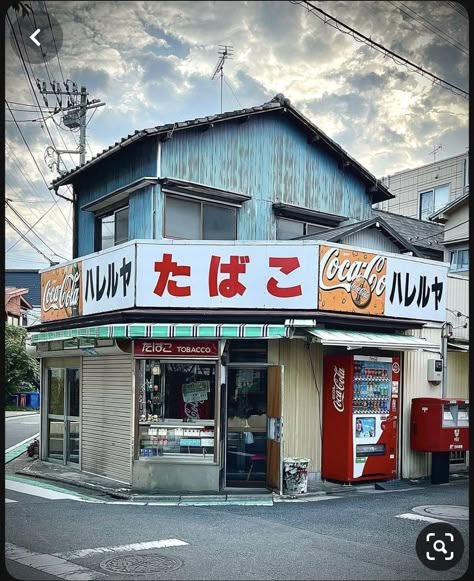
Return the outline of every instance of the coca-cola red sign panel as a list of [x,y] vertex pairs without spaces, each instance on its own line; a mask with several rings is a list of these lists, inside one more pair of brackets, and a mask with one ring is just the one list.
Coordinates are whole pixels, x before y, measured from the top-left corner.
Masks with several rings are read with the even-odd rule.
[[81,287],[82,262],[79,261],[41,273],[41,322],[56,320],[73,317],[83,314]]
[[174,357],[172,358],[216,358],[218,355],[218,341],[206,340],[184,340],[165,339],[161,340],[135,340],[134,345],[134,354],[136,357],[157,358],[157,359]]

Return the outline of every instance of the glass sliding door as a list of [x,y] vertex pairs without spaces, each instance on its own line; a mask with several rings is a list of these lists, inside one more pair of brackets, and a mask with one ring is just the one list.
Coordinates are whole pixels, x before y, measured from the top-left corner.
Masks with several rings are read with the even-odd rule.
[[46,368],[48,406],[47,429],[47,459],[58,461],[64,464],[71,463],[79,463],[80,422],[79,391],[79,369],[73,368]]
[[267,369],[263,368],[236,367],[228,369],[227,416],[226,473],[226,486],[266,486],[267,477]]

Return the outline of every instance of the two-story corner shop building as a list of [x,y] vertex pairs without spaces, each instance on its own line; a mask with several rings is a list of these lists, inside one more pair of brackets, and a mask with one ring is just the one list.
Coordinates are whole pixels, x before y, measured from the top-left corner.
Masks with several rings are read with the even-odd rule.
[[[321,240],[288,240],[343,225],[370,221],[372,203],[390,198],[391,194],[362,166],[293,107],[280,95],[262,106],[139,131],[52,182],[55,189],[72,184],[74,215],[73,261],[42,272],[42,323],[30,330],[42,363],[41,458],[112,478],[140,491],[216,491],[231,486],[251,485],[282,489],[281,458],[296,455],[310,458],[310,477],[326,477],[322,455],[324,436],[322,427],[324,391],[340,391],[323,379],[326,355],[354,353],[380,362],[387,358],[397,362],[396,388],[384,404],[369,402],[371,411],[398,427],[385,451],[390,460],[390,477],[396,477],[410,458],[407,428],[410,397],[430,393],[425,372],[416,385],[404,385],[404,357],[415,352],[422,365],[440,349],[439,329],[424,338],[427,323],[435,327],[444,319],[446,264],[417,257],[417,250],[389,227],[358,229],[337,244]],[[370,467],[374,462],[368,453],[358,455],[358,479],[387,476]],[[341,437],[339,448],[355,462],[353,440]]]

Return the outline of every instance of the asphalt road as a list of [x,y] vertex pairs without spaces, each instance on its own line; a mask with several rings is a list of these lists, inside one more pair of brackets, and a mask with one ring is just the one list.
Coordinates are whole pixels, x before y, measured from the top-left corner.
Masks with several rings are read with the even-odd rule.
[[40,413],[30,415],[7,417],[5,419],[5,449],[7,449],[40,432]]
[[[360,492],[337,497],[324,495],[324,500],[301,503],[276,503],[272,506],[243,506],[181,507],[144,506],[115,503],[91,503],[65,500],[51,500],[8,489],[5,494],[11,502],[5,504],[6,547],[22,547],[34,552],[33,562],[42,562],[47,555],[55,554],[59,569],[78,566],[83,579],[172,580],[226,579],[284,580],[289,579],[330,580],[448,580],[460,578],[468,567],[469,525],[467,520],[445,519],[457,528],[464,537],[465,549],[461,562],[449,571],[433,571],[418,561],[415,549],[416,537],[430,523],[399,516],[417,514],[412,508],[428,505],[468,506],[468,481],[404,491]],[[32,567],[17,568],[26,562],[17,556],[15,562],[6,560],[9,573],[23,579],[51,579],[51,569],[40,573]],[[142,543],[164,541],[165,546],[149,548]],[[57,577],[67,580],[69,573],[63,573]]]

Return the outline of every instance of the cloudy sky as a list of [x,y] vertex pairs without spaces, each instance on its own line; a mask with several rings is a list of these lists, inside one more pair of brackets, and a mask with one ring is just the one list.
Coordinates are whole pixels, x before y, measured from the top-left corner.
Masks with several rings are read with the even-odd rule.
[[[45,105],[34,79],[62,81],[64,77],[88,88],[90,98],[102,99],[107,105],[89,112],[87,159],[137,129],[220,113],[220,81],[211,79],[218,57],[218,45],[232,45],[234,57],[226,62],[223,90],[223,110],[233,110],[262,104],[280,92],[345,150],[378,178],[432,162],[435,148],[437,160],[463,153],[468,149],[468,100],[459,92],[433,82],[433,78],[416,72],[328,24],[305,8],[305,4],[285,1],[196,1],[46,2],[47,11],[61,24],[64,40],[57,58],[24,67],[10,45],[10,25],[6,19],[6,98],[12,112],[6,107],[6,193],[11,202],[5,210],[7,219],[5,247],[7,268],[46,268],[50,258],[58,262],[71,257],[71,204],[52,195],[46,185],[59,174],[51,172],[43,158],[52,138],[57,148],[76,149],[78,135],[65,128],[58,113],[41,123],[33,88],[41,105]],[[438,1],[315,1],[311,3],[366,37],[451,85],[467,92],[469,59],[468,14],[461,3]],[[24,233],[37,222],[27,236],[47,258],[23,241],[15,228]],[[67,169],[78,164],[78,155],[63,155]],[[25,2],[37,13],[46,11],[42,2]],[[18,15],[8,10],[13,23]],[[25,143],[25,139],[37,163],[37,167]]]

